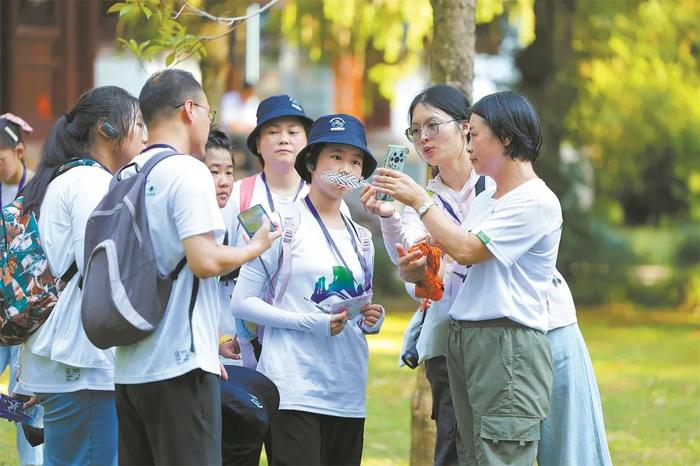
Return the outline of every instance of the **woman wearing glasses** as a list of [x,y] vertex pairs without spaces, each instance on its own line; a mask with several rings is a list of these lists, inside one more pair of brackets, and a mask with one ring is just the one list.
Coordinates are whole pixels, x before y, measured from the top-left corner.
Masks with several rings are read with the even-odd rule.
[[[464,221],[474,198],[483,187],[484,179],[479,177],[472,168],[467,150],[469,129],[468,124],[470,105],[466,96],[456,88],[446,85],[435,85],[421,92],[413,100],[408,111],[409,127],[405,133],[421,157],[433,170],[434,176],[428,183],[427,189],[433,200],[441,209],[449,220],[458,226]],[[423,325],[416,343],[417,363],[425,362],[427,378],[430,384],[433,398],[433,415],[437,429],[434,460],[435,465],[458,464],[456,440],[457,432],[455,416],[449,389],[446,361],[448,322],[448,312],[466,274],[466,267],[457,263],[448,255],[443,255],[443,279],[445,288],[442,299],[432,303],[427,310],[416,312],[406,331],[403,355],[414,340],[411,336]],[[362,201],[369,212],[379,215],[385,247],[393,263],[398,264],[397,243],[404,254],[411,245],[428,237],[428,231],[415,210],[408,206],[399,214],[390,203],[375,200],[376,189],[368,186],[363,193]],[[420,256],[418,252],[410,254],[415,260]]]
[[[550,346],[545,335],[548,329],[547,298],[554,274],[562,226],[562,214],[558,198],[535,173],[533,165],[538,156],[542,141],[539,117],[527,98],[511,92],[500,92],[485,97],[474,104],[469,120],[469,157],[477,173],[491,177],[496,183],[473,202],[463,226],[454,225],[425,190],[404,174],[382,168],[372,182],[378,190],[415,209],[434,241],[460,264],[472,266],[449,311],[447,357],[450,387],[460,435],[460,464],[534,464],[540,437],[540,424],[549,410],[553,376]],[[420,263],[406,263],[406,257],[400,257],[399,264],[404,280],[415,282],[425,276]]]

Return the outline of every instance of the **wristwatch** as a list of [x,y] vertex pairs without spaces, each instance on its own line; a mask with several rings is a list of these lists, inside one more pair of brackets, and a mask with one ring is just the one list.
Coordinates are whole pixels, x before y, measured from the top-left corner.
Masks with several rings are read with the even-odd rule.
[[432,200],[425,202],[418,207],[417,212],[418,215],[421,220],[424,215],[425,215],[430,208],[436,205]]

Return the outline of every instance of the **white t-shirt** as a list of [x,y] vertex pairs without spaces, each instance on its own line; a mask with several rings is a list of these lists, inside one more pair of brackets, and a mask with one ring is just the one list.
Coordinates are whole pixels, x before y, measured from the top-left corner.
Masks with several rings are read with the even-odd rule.
[[79,270],[60,294],[57,302],[48,319],[24,344],[21,359],[21,384],[23,389],[40,393],[63,393],[86,389],[99,390],[113,390],[113,350],[99,350],[88,340],[83,328],[80,309],[82,292],[78,285],[79,279],[83,272],[85,227],[89,216],[108,190],[111,176],[106,170],[95,166],[78,166],[58,177],[50,183],[40,208],[39,227],[41,241],[54,276],[62,276],[75,260]]
[[552,330],[570,325],[577,322],[576,311],[572,294],[568,285],[558,270],[555,270],[553,280],[548,292],[547,308],[549,317],[549,330]]
[[555,270],[562,225],[561,205],[555,195],[540,178],[526,182],[497,199],[492,198],[496,190],[492,188],[476,198],[472,205],[464,227],[478,237],[495,257],[472,266],[449,313],[452,319],[478,321],[505,317],[531,328],[546,332],[549,327],[546,305],[546,300]]
[[[200,279],[198,293],[191,320],[188,314],[193,282],[193,275],[189,267],[185,266],[174,283],[164,318],[154,333],[133,345],[118,347],[116,351],[115,384],[136,384],[170,379],[198,368],[219,375],[218,343],[219,303],[218,278]],[[211,175],[205,164],[189,155],[175,155],[158,163],[148,176],[146,186],[146,210],[159,273],[169,274],[184,256],[183,239],[212,232],[219,243],[224,239],[224,224],[217,202]],[[140,166],[163,149],[153,148],[136,157],[134,161]],[[190,351],[193,343],[194,352]]]
[[[416,346],[419,354],[419,361],[445,355],[447,350],[448,313],[467,273],[467,267],[453,261],[447,263],[443,277],[444,291],[442,300],[432,302],[425,316]],[[406,205],[400,215],[396,213],[390,218],[379,218],[385,247],[393,263],[397,263],[396,243],[402,244],[406,249],[430,233],[414,209]],[[461,225],[465,219],[476,194],[476,185],[480,177],[474,170],[461,190],[455,191],[443,183],[439,174],[429,181],[427,189],[436,203],[450,220]],[[485,182],[486,187],[494,186],[493,179],[486,177]],[[415,297],[415,285],[407,287],[411,295]]]
[[[293,237],[291,248],[291,276],[279,308],[266,303],[259,297],[266,288],[267,275],[261,261],[271,276],[276,272],[283,242],[278,241],[258,259],[243,266],[233,294],[232,307],[235,316],[265,326],[263,349],[257,369],[271,379],[280,390],[280,409],[297,410],[341,417],[364,418],[368,362],[368,346],[360,324],[361,317],[355,317],[338,336],[330,336],[330,315],[321,312],[315,304],[330,303],[338,299],[334,296],[340,289],[357,293],[358,284],[363,283],[363,272],[347,229],[329,229],[330,234],[350,269],[349,273],[340,260],[333,254],[319,225],[301,200],[287,208],[299,211],[299,226]],[[363,330],[375,334],[383,323],[383,317],[375,326]],[[373,270],[373,262],[367,265]]]

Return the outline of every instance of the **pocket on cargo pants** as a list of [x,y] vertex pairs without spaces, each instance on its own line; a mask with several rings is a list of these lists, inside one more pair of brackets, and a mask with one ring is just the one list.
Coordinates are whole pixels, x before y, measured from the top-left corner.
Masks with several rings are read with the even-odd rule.
[[479,444],[477,448],[479,459],[479,464],[523,466],[532,466],[536,458],[538,442],[540,437],[540,425],[541,419],[536,417],[496,415],[482,415],[480,418],[478,440]]

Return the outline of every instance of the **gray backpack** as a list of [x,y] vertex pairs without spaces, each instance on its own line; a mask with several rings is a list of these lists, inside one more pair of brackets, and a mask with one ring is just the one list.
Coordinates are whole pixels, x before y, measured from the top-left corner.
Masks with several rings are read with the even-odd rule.
[[[113,178],[108,192],[89,217],[86,228],[84,247],[85,261],[81,310],[83,327],[90,341],[97,347],[103,349],[136,343],[154,332],[162,319],[168,304],[173,284],[187,261],[183,258],[171,274],[164,276],[158,272],[154,250],[148,226],[145,204],[146,179],[153,167],[164,159],[178,154],[172,151],[164,151],[153,156],[132,176],[122,179],[121,175],[126,168],[135,166],[134,162],[122,168]],[[190,323],[199,283],[195,276],[190,303]]]

